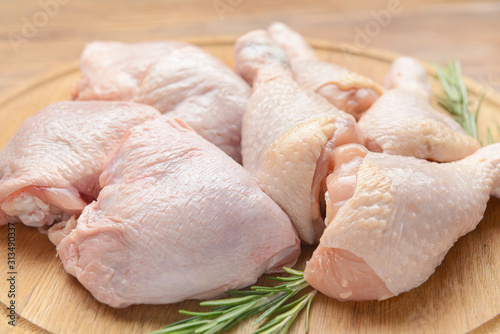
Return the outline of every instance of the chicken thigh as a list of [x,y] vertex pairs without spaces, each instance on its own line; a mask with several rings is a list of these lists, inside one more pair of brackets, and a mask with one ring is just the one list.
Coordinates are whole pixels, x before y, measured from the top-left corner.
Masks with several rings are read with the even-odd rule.
[[160,116],[159,112],[149,106],[126,102],[106,102],[61,102],[50,105],[26,120],[0,153],[0,224],[20,221],[27,225],[39,227],[66,220],[73,215],[79,215],[83,208],[92,200],[96,198],[99,190],[98,180],[105,159],[118,145],[125,132],[130,128],[143,122]]
[[249,173],[215,146],[198,135],[179,120],[161,117],[132,128],[115,154],[110,157],[100,178],[102,189],[97,200],[86,207],[73,230],[58,244],[57,251],[67,272],[73,275],[100,301],[114,307],[123,307],[133,304],[156,304],[173,303],[188,299],[205,299],[215,297],[230,289],[239,289],[254,283],[262,273],[281,271],[284,265],[293,266],[300,252],[300,243],[288,217],[258,186]]
[[384,84],[389,90],[374,103],[362,116],[358,124],[365,134],[367,142],[367,148],[372,151],[400,155],[409,156],[441,162],[455,161],[465,157],[476,151],[480,146],[478,142],[466,134],[459,124],[450,117],[432,108],[430,101],[431,94],[426,71],[418,61],[407,57],[403,57],[394,61],[387,75],[384,80]]
[[296,81],[301,85],[316,92],[324,97],[331,103],[338,108],[353,115],[358,120],[361,113],[368,109],[372,104],[383,92],[382,88],[369,78],[350,71],[338,65],[327,62],[320,61],[312,48],[301,35],[294,31],[284,24],[279,22],[275,22],[269,26],[268,31],[271,36],[286,52],[290,60]]
[[96,42],[88,44],[83,53],[80,62],[82,77],[74,89],[74,98],[80,100],[118,100],[139,102],[153,106],[166,116],[181,118],[200,135],[213,143],[237,161],[241,162],[240,144],[241,136],[241,119],[250,94],[250,88],[242,79],[223,63],[195,46],[184,43],[169,41],[159,41],[130,44],[115,42]]
[[255,176],[262,189],[281,206],[289,216],[303,242],[311,244],[318,240],[324,228],[321,206],[324,181],[331,168],[330,153],[335,147],[348,143],[364,143],[363,137],[352,116],[339,110],[317,94],[298,85],[293,79],[287,57],[283,49],[263,30],[256,30],[239,38],[235,46],[236,69],[238,73],[252,85],[253,91],[243,119],[242,140],[243,165]]
[[336,163],[335,170],[327,179],[327,226],[319,244],[305,270],[305,278],[314,287],[328,296],[342,300],[357,300],[386,299],[419,286],[429,278],[458,238],[474,229],[482,218],[490,195],[498,196],[500,192],[500,144],[490,145],[459,161],[448,163],[439,163],[408,157],[369,152],[363,147],[353,144],[337,148],[334,153]]

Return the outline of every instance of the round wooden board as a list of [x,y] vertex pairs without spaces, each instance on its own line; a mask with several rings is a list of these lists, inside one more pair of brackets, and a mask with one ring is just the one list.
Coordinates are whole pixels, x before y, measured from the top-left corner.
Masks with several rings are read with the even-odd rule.
[[[310,333],[463,333],[468,332],[488,322],[487,326],[480,329],[482,334],[498,328],[500,308],[500,227],[500,200],[492,198],[489,203],[483,220],[475,230],[459,240],[430,279],[418,288],[386,301],[354,302],[341,302],[318,295],[311,308]],[[181,309],[201,310],[196,300],[172,305],[141,305],[120,309],[114,309],[98,302],[83,288],[75,278],[66,273],[56,255],[55,248],[46,237],[35,229],[17,223],[16,230],[16,309],[19,316],[15,332],[52,333],[146,333],[183,318],[177,311]],[[65,68],[36,79],[22,87],[0,96],[0,147],[4,146],[25,119],[42,108],[54,102],[69,99],[72,84],[78,79],[79,73],[76,62]],[[320,57],[342,65],[380,81],[392,61],[397,55],[385,51],[363,50],[359,53],[351,53],[345,46],[321,41],[312,41]],[[476,100],[486,90],[486,94],[479,119],[482,141],[486,140],[485,125],[500,124],[500,97],[491,89],[486,88],[471,80],[465,79],[472,99]],[[3,275],[0,281],[0,301],[4,304],[0,329],[9,332],[13,328],[7,325],[5,305],[9,304],[7,276],[7,229],[5,225],[0,228],[1,270]],[[189,40],[233,67],[232,45],[234,38],[214,38],[207,40]],[[313,251],[313,247],[305,247],[296,268],[302,269]],[[289,333],[303,333],[305,320],[302,314]],[[250,321],[231,331],[235,333],[250,333],[252,329]],[[434,90],[438,87],[433,68],[427,65]],[[261,278],[257,284],[272,284],[267,278]]]

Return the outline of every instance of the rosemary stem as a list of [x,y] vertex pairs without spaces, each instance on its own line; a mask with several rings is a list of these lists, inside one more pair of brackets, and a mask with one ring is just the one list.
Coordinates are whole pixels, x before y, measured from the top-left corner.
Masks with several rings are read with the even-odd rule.
[[[315,290],[295,300],[291,301],[299,292],[309,287],[301,271],[288,268],[284,268],[285,272],[291,275],[290,277],[269,277],[273,279],[284,283],[280,285],[267,287],[263,286],[252,286],[249,290],[237,291],[231,290],[227,292],[233,298],[205,301],[199,304],[203,306],[213,306],[209,312],[201,312],[179,311],[192,317],[167,326],[154,333],[187,334],[214,334],[227,330],[239,322],[256,314],[261,314],[253,325],[257,325],[265,319],[269,319],[257,329],[256,333],[263,333],[268,334],[280,332],[286,333],[298,315],[304,308],[310,311],[310,304],[317,290]],[[305,321],[308,327],[308,314]]]

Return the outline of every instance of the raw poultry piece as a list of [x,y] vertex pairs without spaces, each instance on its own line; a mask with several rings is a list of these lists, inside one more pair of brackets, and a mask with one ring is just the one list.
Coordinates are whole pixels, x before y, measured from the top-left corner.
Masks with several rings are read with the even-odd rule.
[[222,62],[193,45],[171,41],[158,41],[129,44],[114,42],[95,42],[87,45],[80,60],[80,66],[82,77],[75,86],[73,96],[79,100],[118,100],[139,102],[153,106],[169,117],[177,117],[182,119],[200,135],[213,143],[237,161],[241,162],[240,144],[241,136],[241,119],[250,94],[250,88],[244,81]]
[[305,278],[314,287],[328,296],[342,300],[357,300],[386,299],[419,286],[430,277],[457,239],[474,229],[482,218],[490,195],[498,196],[500,192],[500,144],[494,144],[480,149],[472,155],[458,161],[449,163],[439,163],[408,157],[369,152],[359,145],[346,145],[335,150],[335,171],[328,177],[327,212],[326,228],[319,244],[305,270]]
[[300,86],[294,81],[285,52],[264,30],[256,30],[239,38],[235,46],[236,69],[240,75],[252,84],[253,92],[243,118],[242,139],[243,164],[257,180],[262,189],[281,206],[289,216],[303,242],[311,244],[318,240],[324,228],[321,203],[325,178],[331,170],[331,152],[335,147],[348,143],[364,143],[363,137],[352,116],[339,110],[317,94]]
[[441,162],[455,161],[465,157],[476,151],[480,146],[478,142],[466,134],[459,124],[450,117],[434,109],[430,104],[431,90],[427,77],[427,73],[420,63],[412,58],[402,57],[394,61],[384,80],[384,85],[388,89],[362,116],[358,124],[365,134],[367,142],[367,148],[372,151],[400,155],[409,156]]
[[136,303],[153,304],[175,303],[187,299],[203,299],[215,297],[230,289],[240,289],[255,282],[262,273],[281,271],[284,265],[293,266],[300,252],[299,241],[287,215],[261,190],[248,172],[216,147],[198,135],[179,120],[161,117],[133,128],[114,155],[110,158],[100,179],[102,189],[97,200],[86,207],[77,222],[77,227],[58,244],[57,251],[67,272],[73,275],[100,301],[114,307],[123,307]]
[[372,104],[383,92],[382,88],[371,79],[350,71],[345,68],[335,64],[319,60],[312,48],[301,35],[294,31],[284,24],[279,22],[275,22],[269,26],[268,31],[272,38],[284,48],[290,60],[296,81],[301,85],[316,92],[324,97],[335,106],[359,119],[361,113],[368,109]]
[[118,145],[125,132],[130,128],[143,122],[160,116],[159,112],[149,106],[126,102],[61,102],[53,104],[41,110],[26,120],[0,153],[0,224],[20,221],[27,225],[39,227],[66,220],[73,215],[79,215],[83,208],[92,200],[96,198],[99,190],[98,179],[105,159]]

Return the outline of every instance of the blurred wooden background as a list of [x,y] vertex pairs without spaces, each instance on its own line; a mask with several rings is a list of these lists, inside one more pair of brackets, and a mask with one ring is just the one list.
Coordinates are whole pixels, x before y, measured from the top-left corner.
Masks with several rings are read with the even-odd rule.
[[192,36],[227,35],[238,35],[255,28],[264,27],[273,21],[279,20],[289,24],[307,37],[340,41],[357,45],[361,48],[367,47],[387,49],[429,61],[444,62],[449,59],[457,59],[462,62],[465,74],[500,92],[500,1],[421,0],[331,0],[327,1],[319,0],[300,1],[296,0],[53,0],[0,0],[0,94],[13,86],[21,84],[28,78],[78,59],[80,53],[86,43],[97,39],[131,41],[174,38],[179,39]]

